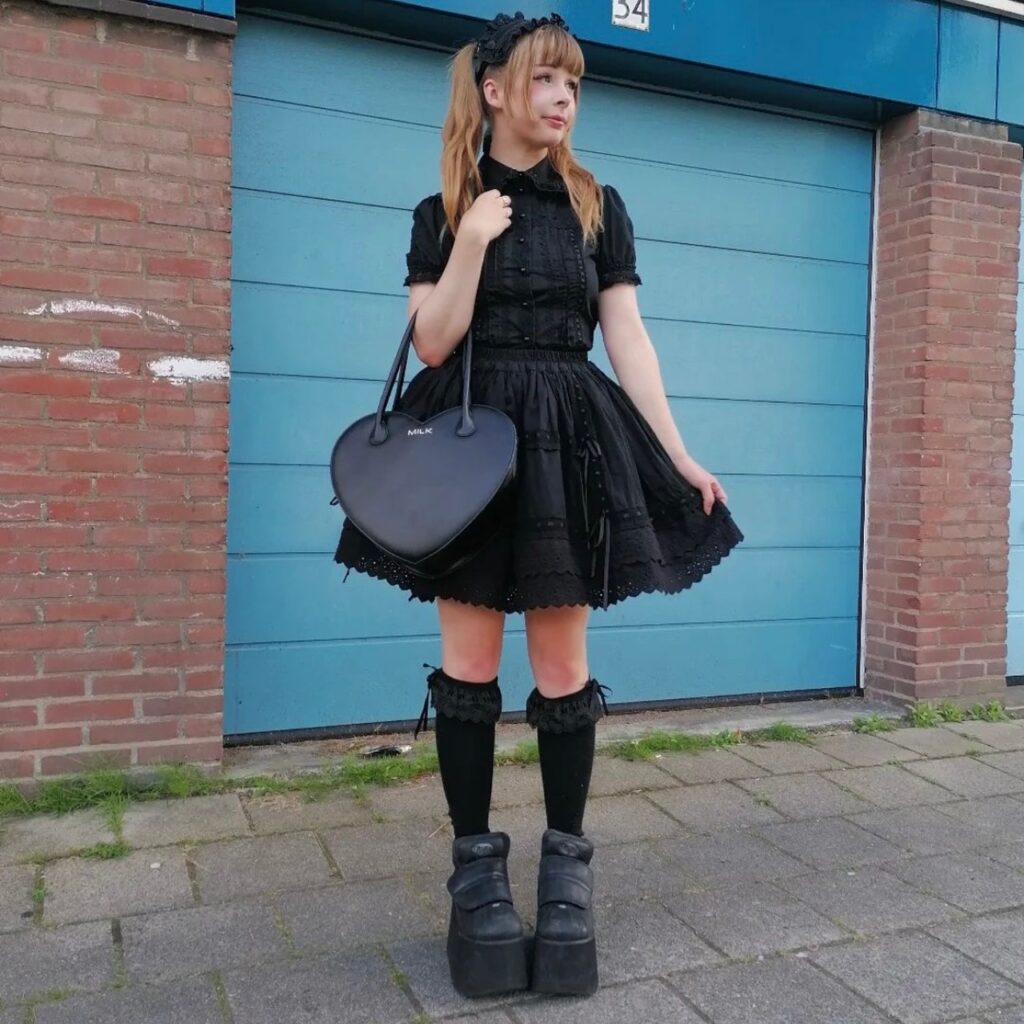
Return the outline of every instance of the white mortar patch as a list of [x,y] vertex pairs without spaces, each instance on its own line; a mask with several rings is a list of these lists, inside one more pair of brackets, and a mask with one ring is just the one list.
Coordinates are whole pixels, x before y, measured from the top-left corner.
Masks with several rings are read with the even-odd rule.
[[161,314],[125,304],[113,304],[87,299],[65,299],[46,302],[36,307],[24,311],[25,315],[33,316],[50,315],[58,316],[63,315],[98,312],[115,316],[140,320],[150,319],[166,325],[175,327],[180,326],[180,322]]
[[117,350],[105,349],[82,349],[67,353],[59,357],[60,364],[66,367],[91,372],[111,374],[120,374],[127,373],[119,367],[120,354]]
[[7,365],[22,365],[39,362],[43,359],[43,351],[38,348],[28,346],[0,345],[0,364]]
[[149,362],[148,366],[154,376],[168,379],[175,383],[186,383],[195,381],[218,380],[229,379],[229,366],[225,360],[201,359],[189,357],[166,357]]

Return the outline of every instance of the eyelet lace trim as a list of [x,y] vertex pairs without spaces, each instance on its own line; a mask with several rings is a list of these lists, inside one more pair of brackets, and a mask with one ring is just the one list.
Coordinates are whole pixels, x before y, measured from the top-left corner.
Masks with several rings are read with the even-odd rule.
[[612,689],[604,686],[592,677],[581,690],[564,697],[546,698],[535,688],[531,691],[526,703],[526,720],[532,727],[555,733],[565,733],[574,732],[587,725],[594,723],[608,712],[604,692]]
[[631,283],[637,285],[642,285],[642,279],[633,267],[627,266],[621,267],[612,267],[606,268],[599,278],[599,289],[602,289],[612,284],[619,283]]
[[427,677],[427,691],[421,713],[414,732],[415,739],[420,730],[428,727],[428,707],[433,706],[439,714],[465,721],[488,723],[496,722],[500,717],[502,705],[502,695],[496,679],[490,683],[466,683],[450,678],[441,668],[424,663],[422,667],[434,669]]
[[410,268],[409,272],[403,282],[403,286],[407,286],[413,283],[425,282],[436,283],[440,278],[441,274],[437,269],[429,267],[425,265],[416,265]]
[[[585,604],[597,609],[604,603],[600,583],[588,577],[589,555],[584,544],[576,557],[557,525],[517,542],[520,565],[531,567],[516,578],[495,586],[495,574],[505,574],[506,565],[478,565],[471,578],[423,580],[370,544],[354,529],[343,530],[334,561],[357,571],[388,582],[408,592],[408,600],[429,603],[440,597],[515,614],[529,609]],[[612,517],[616,555],[612,564],[607,602],[609,606],[630,597],[653,592],[673,594],[692,586],[719,564],[744,537],[725,508],[716,504],[701,539],[696,539],[669,514],[652,508],[653,537],[644,517],[631,517],[631,525],[622,524],[615,530],[615,513]]]

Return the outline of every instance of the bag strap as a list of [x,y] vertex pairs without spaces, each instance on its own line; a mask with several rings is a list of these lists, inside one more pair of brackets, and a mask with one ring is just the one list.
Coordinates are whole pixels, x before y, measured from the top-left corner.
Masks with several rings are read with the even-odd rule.
[[[369,441],[374,445],[384,443],[388,438],[385,410],[394,388],[394,398],[391,411],[396,411],[403,386],[409,350],[411,346],[417,311],[414,311],[409,320],[387,378],[377,409]],[[456,433],[459,437],[472,435],[476,430],[471,411],[471,393],[470,389],[471,371],[472,331],[470,327],[463,343],[463,370],[462,413]]]

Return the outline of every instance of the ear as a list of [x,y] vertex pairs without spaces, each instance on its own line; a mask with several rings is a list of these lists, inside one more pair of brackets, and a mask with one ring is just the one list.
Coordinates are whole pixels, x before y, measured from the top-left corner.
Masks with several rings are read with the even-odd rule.
[[502,109],[504,105],[503,100],[503,91],[501,86],[495,78],[485,75],[482,85],[483,94],[486,101],[491,108]]

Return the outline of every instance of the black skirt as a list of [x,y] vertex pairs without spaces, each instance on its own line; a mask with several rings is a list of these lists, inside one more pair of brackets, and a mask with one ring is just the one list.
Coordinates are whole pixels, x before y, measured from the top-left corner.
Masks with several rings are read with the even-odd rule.
[[[699,581],[744,538],[726,506],[716,499],[709,516],[703,512],[701,492],[682,477],[656,435],[625,391],[588,359],[587,350],[473,348],[472,401],[505,411],[517,426],[519,445],[515,506],[504,529],[485,549],[454,573],[432,581],[416,576],[379,549],[346,518],[334,561],[400,587],[420,601],[448,598],[507,612],[566,605],[605,607],[644,592],[676,593]],[[461,347],[440,366],[421,370],[409,383],[397,408],[420,420],[461,403]]]

